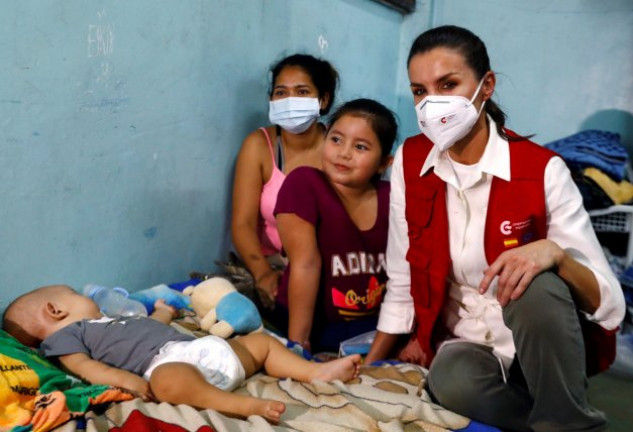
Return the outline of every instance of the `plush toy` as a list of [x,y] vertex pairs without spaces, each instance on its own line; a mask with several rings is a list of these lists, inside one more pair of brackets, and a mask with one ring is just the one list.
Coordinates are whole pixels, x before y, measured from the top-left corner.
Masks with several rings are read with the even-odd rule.
[[211,334],[224,338],[229,338],[233,333],[244,334],[263,329],[261,317],[255,305],[249,298],[238,292],[232,283],[226,279],[219,277],[214,277],[203,281],[194,287],[189,287],[184,290],[184,294],[191,296],[191,305],[196,314],[200,319],[200,327]]

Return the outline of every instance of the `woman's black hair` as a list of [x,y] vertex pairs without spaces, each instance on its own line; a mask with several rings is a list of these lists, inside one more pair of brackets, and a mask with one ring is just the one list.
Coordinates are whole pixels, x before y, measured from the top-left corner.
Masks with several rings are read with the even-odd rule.
[[331,108],[334,102],[336,88],[338,84],[338,74],[335,68],[329,62],[319,59],[307,54],[294,54],[283,59],[274,65],[270,71],[272,75],[271,84],[269,95],[272,96],[276,80],[278,76],[285,67],[293,66],[302,68],[311,78],[318,92],[319,98],[327,94],[329,98],[327,106],[320,110],[321,115],[327,114]]
[[366,119],[369,123],[379,140],[381,148],[381,157],[384,158],[390,156],[397,133],[397,123],[393,112],[380,103],[374,100],[361,98],[350,101],[339,107],[330,117],[328,124],[328,130],[341,118],[346,115],[350,115]]
[[[491,70],[489,58],[486,47],[482,40],[472,32],[464,28],[451,25],[446,25],[431,29],[423,33],[416,38],[411,47],[407,61],[407,68],[415,55],[425,53],[439,47],[449,48],[459,52],[464,58],[469,67],[474,71],[477,78],[481,80],[486,73]],[[507,116],[493,100],[486,100],[485,111],[495,121],[497,130],[500,135],[506,139],[511,140],[523,139],[525,137],[519,137],[509,136],[504,129]]]

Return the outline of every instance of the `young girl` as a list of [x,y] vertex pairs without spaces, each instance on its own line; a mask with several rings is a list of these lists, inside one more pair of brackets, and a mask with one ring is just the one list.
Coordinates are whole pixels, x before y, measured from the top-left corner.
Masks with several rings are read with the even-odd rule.
[[273,306],[281,273],[271,266],[271,262],[283,263],[279,258],[281,244],[273,212],[279,189],[286,175],[299,166],[321,167],[321,151],[325,135],[325,126],[318,121],[319,116],[328,113],[333,103],[339,76],[331,64],[309,55],[295,54],[281,60],[271,70],[272,80],[270,92],[269,115],[272,126],[263,127],[251,133],[244,141],[237,160],[233,190],[232,235],[236,250],[253,277],[255,287],[264,306]]
[[288,176],[280,191],[275,211],[283,245],[290,262],[283,275],[278,297],[279,313],[288,310],[288,338],[313,351],[338,351],[340,342],[364,332],[374,330],[386,280],[385,257],[388,224],[389,184],[378,179],[391,162],[390,153],[396,136],[397,125],[393,114],[378,102],[366,99],[358,99],[345,104],[332,115],[323,151],[323,171],[309,167],[298,168]]
[[[367,363],[387,356],[398,334],[414,332],[414,337],[400,357],[429,367],[428,385],[435,398],[447,409],[506,430],[603,430],[606,419],[588,403],[586,371],[605,369],[614,356],[613,331],[624,317],[623,293],[600,248],[580,195],[562,158],[504,127],[505,115],[492,100],[496,82],[484,43],[468,29],[444,25],[421,34],[412,45],[408,60],[408,72],[421,134],[408,139],[396,154],[391,179],[392,186],[388,260],[389,286],[381,309],[377,335],[366,359]],[[588,328],[603,346],[585,351],[583,332]]]

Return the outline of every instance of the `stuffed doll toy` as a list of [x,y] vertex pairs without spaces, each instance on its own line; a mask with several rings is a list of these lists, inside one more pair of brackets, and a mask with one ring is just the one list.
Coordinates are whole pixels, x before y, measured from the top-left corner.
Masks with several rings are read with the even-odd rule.
[[234,285],[226,279],[219,277],[212,277],[193,287],[187,287],[182,293],[191,296],[191,306],[200,320],[200,328],[212,334],[226,339],[233,334],[244,334],[263,329],[261,317],[255,305],[249,298],[238,292]]

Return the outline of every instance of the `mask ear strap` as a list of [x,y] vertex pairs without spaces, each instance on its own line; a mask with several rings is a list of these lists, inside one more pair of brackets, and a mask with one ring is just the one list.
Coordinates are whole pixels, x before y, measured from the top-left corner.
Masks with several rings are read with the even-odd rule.
[[[470,104],[472,104],[474,100],[477,96],[483,84],[485,77],[481,79],[475,92],[470,101]],[[483,104],[482,105],[483,107]]]
[[478,112],[478,118],[479,116],[483,110],[485,106],[486,101],[483,101],[481,106]]

